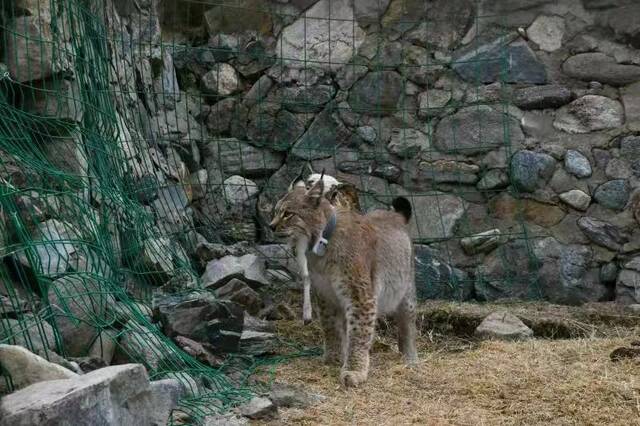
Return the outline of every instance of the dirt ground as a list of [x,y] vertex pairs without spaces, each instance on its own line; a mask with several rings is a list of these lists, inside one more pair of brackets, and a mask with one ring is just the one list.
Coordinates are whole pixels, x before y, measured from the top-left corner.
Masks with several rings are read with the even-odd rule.
[[[623,327],[610,323],[587,336],[560,340],[539,338],[521,342],[479,342],[467,337],[446,335],[423,329],[419,340],[420,364],[412,369],[405,367],[392,339],[386,336],[378,338],[373,352],[370,379],[363,387],[353,390],[345,390],[339,386],[337,368],[323,365],[320,358],[300,358],[277,367],[275,380],[300,386],[308,391],[326,396],[324,402],[307,409],[281,409],[279,420],[264,424],[341,425],[540,425],[640,425],[640,360],[611,361],[609,355],[615,349],[640,338],[640,327],[630,326],[627,318]],[[281,324],[281,333],[299,341],[319,345],[320,332],[316,327],[306,328],[296,322]]]

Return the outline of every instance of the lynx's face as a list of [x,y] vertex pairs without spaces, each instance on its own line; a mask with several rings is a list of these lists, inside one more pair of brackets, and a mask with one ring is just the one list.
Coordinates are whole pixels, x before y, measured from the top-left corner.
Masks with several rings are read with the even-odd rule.
[[323,204],[328,202],[323,196],[323,182],[319,181],[308,190],[305,189],[304,184],[295,186],[275,204],[273,219],[269,225],[274,232],[276,237],[295,241],[303,237],[309,238],[321,231],[325,224],[326,220],[323,211]]

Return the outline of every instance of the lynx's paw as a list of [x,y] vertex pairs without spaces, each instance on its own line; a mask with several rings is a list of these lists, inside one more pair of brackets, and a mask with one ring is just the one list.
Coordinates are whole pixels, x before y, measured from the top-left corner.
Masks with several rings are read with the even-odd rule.
[[340,380],[343,385],[348,388],[353,387],[357,387],[363,383],[367,380],[367,373],[363,371],[359,371],[343,370],[340,376]]

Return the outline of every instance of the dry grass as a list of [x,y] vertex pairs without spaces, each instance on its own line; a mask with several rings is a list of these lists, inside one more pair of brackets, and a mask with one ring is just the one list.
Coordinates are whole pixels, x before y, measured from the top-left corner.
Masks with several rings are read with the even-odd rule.
[[[524,342],[475,342],[453,337],[421,336],[419,343],[421,362],[414,370],[406,368],[390,340],[382,337],[374,349],[370,379],[361,389],[345,390],[338,386],[338,368],[323,366],[319,358],[302,358],[279,366],[276,375],[278,381],[303,386],[309,391],[324,394],[328,398],[319,405],[303,410],[293,409],[281,410],[281,418],[269,424],[335,425],[402,425],[406,424],[455,425],[640,425],[640,362],[631,360],[612,363],[608,357],[612,350],[640,336],[640,328],[610,328],[608,337],[595,337],[565,340],[536,339]],[[318,345],[320,333],[316,327],[304,327],[297,323],[281,323],[281,333],[299,342]]]

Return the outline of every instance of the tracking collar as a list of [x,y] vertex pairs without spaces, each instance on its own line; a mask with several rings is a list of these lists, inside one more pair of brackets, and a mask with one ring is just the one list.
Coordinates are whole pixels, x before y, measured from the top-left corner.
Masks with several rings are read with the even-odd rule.
[[311,249],[311,252],[318,256],[322,256],[326,253],[326,249],[330,239],[334,232],[336,227],[337,217],[335,210],[336,209],[332,209],[332,213],[327,222],[320,236],[316,242]]

